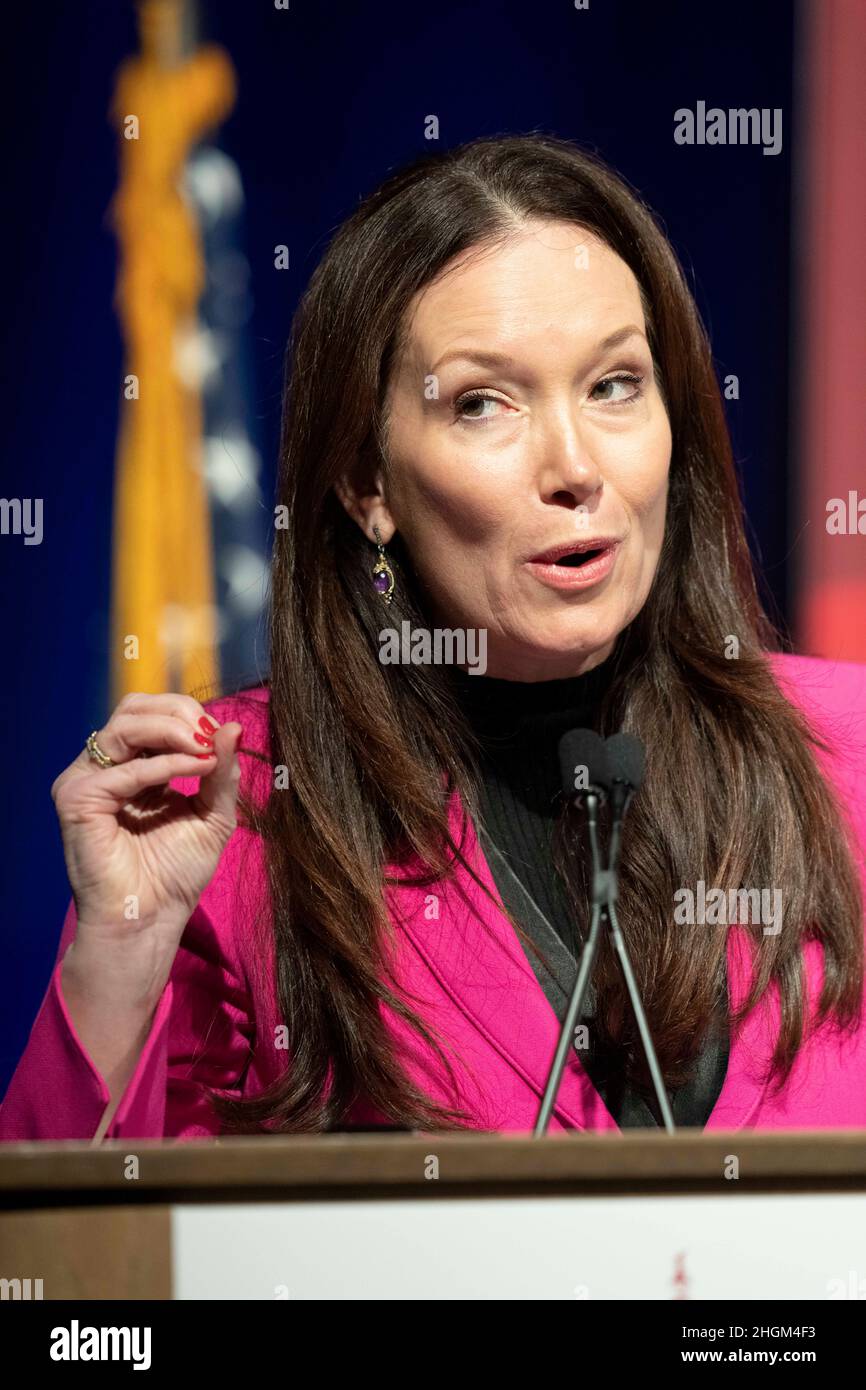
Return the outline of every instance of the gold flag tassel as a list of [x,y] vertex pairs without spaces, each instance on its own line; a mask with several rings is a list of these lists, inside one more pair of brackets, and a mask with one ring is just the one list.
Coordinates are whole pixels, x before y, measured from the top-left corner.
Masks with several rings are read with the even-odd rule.
[[188,151],[206,130],[219,123],[235,103],[233,66],[223,50],[209,46],[184,54],[182,36],[188,13],[182,0],[143,0],[138,6],[141,53],[120,67],[110,114],[120,133],[120,179],[109,213],[119,241],[119,268],[114,301],[124,337],[125,370],[116,461],[113,560],[111,669],[114,700],[129,691],[202,690],[215,687],[218,678],[216,613],[210,512],[202,463],[202,413],[196,361],[197,308],[204,284],[204,265],[196,219],[183,194],[181,180]]

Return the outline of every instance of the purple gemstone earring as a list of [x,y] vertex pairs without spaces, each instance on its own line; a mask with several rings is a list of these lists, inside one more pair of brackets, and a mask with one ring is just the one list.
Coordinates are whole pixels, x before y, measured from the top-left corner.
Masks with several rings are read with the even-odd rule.
[[390,604],[395,585],[395,576],[385,553],[381,535],[378,527],[374,525],[373,529],[378,551],[378,557],[372,571],[374,588],[381,596],[386,604]]

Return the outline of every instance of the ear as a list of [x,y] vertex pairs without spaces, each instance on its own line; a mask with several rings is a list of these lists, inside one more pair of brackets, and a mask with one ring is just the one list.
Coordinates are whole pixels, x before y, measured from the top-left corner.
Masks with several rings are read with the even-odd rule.
[[347,512],[355,521],[370,541],[375,543],[374,527],[378,527],[383,544],[387,544],[393,537],[397,528],[390,511],[387,506],[381,488],[381,477],[378,473],[372,483],[367,483],[368,487],[372,486],[373,490],[369,491],[357,487],[347,478],[343,478],[333,485],[335,494]]

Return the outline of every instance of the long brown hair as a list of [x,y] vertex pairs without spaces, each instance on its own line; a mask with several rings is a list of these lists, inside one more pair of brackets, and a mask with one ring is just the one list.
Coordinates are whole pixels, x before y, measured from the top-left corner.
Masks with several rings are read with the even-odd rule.
[[[861,887],[840,810],[814,759],[818,737],[779,691],[765,653],[778,643],[757,597],[735,470],[708,340],[674,252],[641,199],[601,161],[560,138],[531,134],[481,139],[416,161],[387,179],[338,229],[310,282],[294,320],[288,355],[273,566],[269,719],[272,763],[288,769],[288,784],[245,812],[266,843],[279,1008],[288,1030],[289,1069],[267,1092],[245,1101],[219,1103],[227,1121],[271,1129],[318,1130],[338,1127],[361,1097],[396,1125],[427,1128],[461,1124],[460,1108],[439,1108],[411,1083],[393,1052],[381,1013],[383,1004],[405,1017],[448,1066],[447,1039],[434,1039],[388,973],[386,945],[393,930],[382,899],[387,867],[412,850],[437,878],[461,856],[447,833],[446,798],[455,787],[471,809],[478,793],[469,733],[441,671],[434,666],[381,666],[376,652],[383,607],[369,580],[373,549],[335,497],[334,483],[388,466],[385,394],[413,296],[462,252],[497,244],[529,218],[571,222],[596,234],[632,269],[646,308],[649,341],[670,420],[673,441],[665,540],[652,590],[641,613],[617,641],[614,678],[600,713],[601,730],[633,730],[648,747],[648,776],[626,824],[618,911],[666,1081],[673,1087],[689,1076],[716,1004],[725,951],[725,931],[674,925],[674,893],[700,880],[720,888],[783,887],[786,926],[777,936],[753,931],[758,951],[751,993],[729,1022],[734,1027],[770,986],[781,991],[781,1027],[768,1071],[783,1085],[804,1035],[802,943],[810,935],[824,944],[824,980],[818,1019],[854,1026],[863,989]],[[597,1019],[603,1033],[626,1048],[631,1078],[646,1081],[619,971],[605,944],[596,969]],[[410,560],[398,538],[388,548],[398,580],[388,624],[430,625]],[[579,918],[587,915],[582,868],[562,857]],[[730,636],[740,643],[737,660],[724,655]]]

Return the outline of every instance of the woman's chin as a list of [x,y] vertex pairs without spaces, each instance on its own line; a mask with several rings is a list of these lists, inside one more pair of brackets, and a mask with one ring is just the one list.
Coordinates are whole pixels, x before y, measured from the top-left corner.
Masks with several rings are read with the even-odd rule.
[[515,643],[507,652],[504,647],[494,650],[492,644],[488,646],[488,674],[492,676],[501,675],[509,679],[528,680],[561,679],[583,673],[604,661],[612,652],[618,633],[591,634],[573,632],[552,637],[541,643],[535,635],[534,640]]

